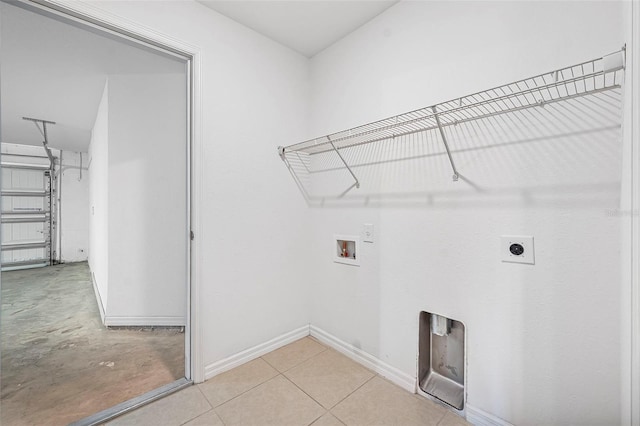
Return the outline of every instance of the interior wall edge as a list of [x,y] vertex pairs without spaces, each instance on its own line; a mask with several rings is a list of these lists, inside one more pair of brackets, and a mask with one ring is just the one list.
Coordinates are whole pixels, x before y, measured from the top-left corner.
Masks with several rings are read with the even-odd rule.
[[[99,290],[98,285],[96,281],[95,276],[93,272],[91,272],[91,280],[96,299],[97,304],[98,306],[102,324],[105,325],[105,311],[102,300]],[[91,267],[89,264],[89,268],[91,269]]]

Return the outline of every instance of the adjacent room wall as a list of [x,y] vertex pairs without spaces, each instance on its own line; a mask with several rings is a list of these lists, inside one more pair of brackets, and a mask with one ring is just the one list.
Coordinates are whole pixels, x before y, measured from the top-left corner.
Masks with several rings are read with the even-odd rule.
[[290,144],[307,136],[308,62],[306,58],[196,3],[190,2],[100,2],[93,5],[194,46],[201,52],[202,99],[202,158],[196,158],[202,177],[201,227],[195,237],[201,241],[201,280],[202,290],[199,309],[203,326],[204,364],[210,365],[309,323],[308,294],[308,232],[309,226],[307,209],[276,151],[276,146]]
[[108,162],[109,272],[109,298],[105,321],[106,325],[185,325],[187,286],[187,210],[186,74],[127,75],[109,75],[109,158]]
[[[616,366],[620,356],[620,218],[612,214],[620,206],[620,146],[618,130],[596,136],[584,136],[458,155],[458,169],[471,183],[450,181],[451,172],[445,156],[431,162],[432,168],[410,167],[392,169],[421,181],[434,179],[430,192],[397,199],[392,192],[386,201],[313,208],[311,323],[415,378],[419,312],[424,309],[464,321],[467,331],[469,407],[516,424],[617,424],[620,420],[620,371]],[[348,128],[600,56],[619,49],[624,44],[622,4],[615,2],[402,2],[312,59],[311,76],[312,98],[311,125],[314,136]],[[332,263],[332,234],[360,234],[364,223],[374,223],[376,242],[362,245],[360,268]],[[535,237],[536,262],[534,266],[503,263],[499,259],[500,235],[531,235]],[[398,175],[387,175],[384,184],[391,186]]]
[[108,149],[109,135],[108,122],[109,118],[108,81],[106,81],[102,97],[99,106],[94,126],[93,126],[89,148],[89,161],[88,166],[89,184],[89,265],[91,270],[97,297],[103,319],[107,308],[109,275],[109,227],[108,196],[109,186]]
[[86,169],[89,157],[88,153],[64,151],[62,155],[61,190],[61,221],[60,226],[61,232],[60,245],[61,249],[60,258],[63,263],[88,261],[89,243],[89,216],[90,212],[89,193],[89,183],[88,174]]

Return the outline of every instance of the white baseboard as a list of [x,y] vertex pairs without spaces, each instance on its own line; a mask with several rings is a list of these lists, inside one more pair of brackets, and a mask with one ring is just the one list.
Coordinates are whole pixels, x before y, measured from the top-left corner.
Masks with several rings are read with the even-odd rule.
[[[310,335],[326,345],[334,349],[391,381],[402,388],[412,393],[416,393],[416,378],[392,366],[356,347],[336,337],[313,325],[304,326],[226,358],[205,366],[205,381],[215,376],[259,357],[283,346]],[[481,426],[513,426],[508,422],[482,410],[467,404],[465,408],[466,420],[474,425]]]
[[477,426],[513,426],[512,424],[502,419],[480,409],[467,404],[466,407],[466,420],[470,423]]
[[215,376],[259,357],[283,346],[305,337],[309,335],[309,324],[262,343],[231,356],[205,366],[205,381]]
[[94,273],[90,271],[94,291],[101,318],[102,324],[105,325],[105,314],[104,307],[102,301],[97,284]]
[[139,317],[117,316],[112,316],[106,315],[103,321],[106,326],[124,326],[122,327],[131,326],[135,327],[156,326],[160,327],[163,326],[185,326],[185,318],[181,316],[161,316]]
[[348,357],[379,374],[404,389],[412,393],[416,393],[416,377],[405,373],[360,349],[350,344],[345,342],[315,326],[310,325],[310,335],[325,344],[342,353]]

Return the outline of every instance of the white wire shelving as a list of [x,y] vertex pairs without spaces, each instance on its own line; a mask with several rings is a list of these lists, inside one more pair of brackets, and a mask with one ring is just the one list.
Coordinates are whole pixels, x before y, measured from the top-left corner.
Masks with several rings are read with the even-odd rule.
[[284,147],[278,147],[279,156],[287,163],[287,154],[298,153],[311,156],[334,151],[355,182],[349,189],[361,187],[358,178],[341,153],[343,149],[392,139],[424,131],[437,130],[446,151],[453,175],[453,180],[458,181],[459,174],[444,131],[446,127],[532,108],[542,108],[546,105],[621,88],[624,80],[625,58],[625,47],[609,55],[507,84],[406,113]]

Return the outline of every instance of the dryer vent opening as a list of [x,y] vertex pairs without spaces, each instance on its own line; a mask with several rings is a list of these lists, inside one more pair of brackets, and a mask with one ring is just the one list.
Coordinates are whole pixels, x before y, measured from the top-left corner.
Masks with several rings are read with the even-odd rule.
[[418,371],[419,387],[422,392],[451,406],[458,410],[463,410],[464,406],[465,384],[465,328],[462,322],[429,312],[422,311],[420,315]]

